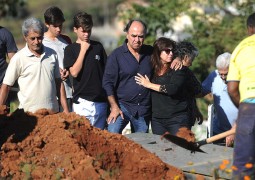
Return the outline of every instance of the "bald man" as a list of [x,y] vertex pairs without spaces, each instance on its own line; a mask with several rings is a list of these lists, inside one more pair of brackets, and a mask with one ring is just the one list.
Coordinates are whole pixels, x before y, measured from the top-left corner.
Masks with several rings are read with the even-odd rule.
[[107,94],[110,107],[110,114],[107,119],[108,127],[108,131],[121,134],[126,125],[130,122],[133,127],[135,132],[148,132],[148,124],[151,117],[150,91],[142,86],[140,86],[135,82],[134,77],[137,73],[150,77],[152,72],[152,68],[150,60],[150,57],[152,53],[152,47],[148,45],[143,44],[147,29],[145,23],[140,20],[130,20],[123,31],[126,32],[126,38],[123,45],[114,50],[108,57],[103,79],[103,86]]

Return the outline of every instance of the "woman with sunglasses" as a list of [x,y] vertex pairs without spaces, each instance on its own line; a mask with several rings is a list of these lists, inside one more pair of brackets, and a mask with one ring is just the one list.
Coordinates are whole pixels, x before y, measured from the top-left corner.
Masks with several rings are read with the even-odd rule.
[[152,90],[151,92],[152,100],[152,120],[151,125],[153,134],[161,135],[167,132],[171,134],[176,135],[180,128],[185,127],[190,129],[190,125],[188,114],[188,96],[189,92],[194,91],[189,85],[188,81],[189,79],[187,71],[188,71],[188,67],[183,67],[178,70],[174,70],[170,68],[170,66],[174,58],[177,56],[176,51],[176,44],[173,40],[163,37],[161,37],[154,42],[153,49],[153,53],[151,57],[151,60],[154,71],[153,77],[151,81],[145,74],[138,74],[135,77],[136,83]]

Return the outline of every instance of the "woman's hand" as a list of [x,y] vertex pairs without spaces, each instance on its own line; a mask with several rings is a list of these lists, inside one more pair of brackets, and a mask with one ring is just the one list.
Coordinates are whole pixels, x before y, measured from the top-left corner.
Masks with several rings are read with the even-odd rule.
[[155,91],[160,92],[160,85],[158,84],[151,83],[149,79],[146,75],[144,76],[140,75],[142,74],[137,73],[137,76],[135,76],[135,80],[137,84],[144,86],[144,87]]
[[178,57],[176,58],[172,61],[172,62],[170,66],[171,69],[177,70],[182,68],[182,62],[180,58]]
[[144,76],[140,75],[142,74],[137,73],[137,76],[135,76],[135,80],[137,84],[141,85],[147,88],[149,88],[149,87],[151,83],[149,79],[146,75]]

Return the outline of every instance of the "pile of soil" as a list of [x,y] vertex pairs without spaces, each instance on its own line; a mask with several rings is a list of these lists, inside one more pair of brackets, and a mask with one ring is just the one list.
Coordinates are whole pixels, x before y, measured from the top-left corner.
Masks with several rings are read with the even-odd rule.
[[149,152],[137,144],[122,135],[110,133],[108,131],[95,128],[91,126],[87,119],[72,113],[67,114],[63,113],[54,114],[51,112],[43,109],[33,114],[18,110],[11,114],[7,114],[0,106],[0,113],[5,114],[0,116],[0,145],[1,149],[0,154],[0,179],[95,179],[184,179],[184,175],[181,170],[165,163],[155,155]]
[[192,131],[185,127],[183,127],[179,129],[176,135],[176,136],[180,137],[184,139],[188,142],[195,142],[196,138],[195,140],[195,135]]

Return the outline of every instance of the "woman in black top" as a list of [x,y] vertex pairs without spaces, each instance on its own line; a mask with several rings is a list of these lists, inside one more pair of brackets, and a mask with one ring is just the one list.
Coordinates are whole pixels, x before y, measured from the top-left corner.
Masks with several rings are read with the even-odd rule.
[[152,132],[155,134],[161,135],[168,132],[175,135],[181,127],[185,127],[190,129],[189,114],[188,110],[189,98],[190,94],[195,91],[190,83],[189,84],[188,68],[184,66],[178,70],[174,70],[170,68],[171,63],[173,59],[177,56],[176,49],[176,43],[172,40],[167,38],[161,37],[154,42],[153,49],[153,53],[151,59],[154,71],[153,77],[150,83],[149,79],[145,74],[143,75],[139,74],[135,77],[136,83],[152,90],[151,94],[152,96],[152,123],[151,121]]
[[189,78],[189,85],[191,85],[193,90],[189,92],[189,103],[188,107],[189,115],[188,115],[190,119],[189,121],[190,123],[190,129],[195,123],[195,121],[198,121],[199,126],[203,121],[203,117],[200,111],[197,106],[196,101],[196,95],[198,95],[202,93],[202,87],[201,82],[197,79],[195,75],[189,68],[194,60],[198,55],[198,50],[191,42],[185,41],[181,41],[183,42],[178,43],[177,48],[178,52],[178,56],[182,61],[183,66],[185,66],[188,68],[187,71]]

